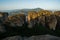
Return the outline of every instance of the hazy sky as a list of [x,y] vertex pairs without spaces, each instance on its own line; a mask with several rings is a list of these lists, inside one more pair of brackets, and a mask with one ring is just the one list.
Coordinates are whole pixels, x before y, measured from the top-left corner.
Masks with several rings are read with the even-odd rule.
[[0,10],[8,10],[15,9],[19,9],[30,8],[28,9],[33,8],[37,8],[50,9],[55,9],[60,10],[60,0],[0,0]]

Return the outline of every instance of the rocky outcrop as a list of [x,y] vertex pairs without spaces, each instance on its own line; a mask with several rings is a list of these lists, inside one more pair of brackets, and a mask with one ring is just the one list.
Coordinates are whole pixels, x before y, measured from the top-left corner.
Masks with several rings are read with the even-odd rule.
[[7,19],[8,21],[8,13],[6,12],[0,12],[0,24],[4,23]]
[[22,24],[24,24],[26,20],[26,16],[23,14],[16,14],[18,15],[10,16],[9,17],[10,24],[9,25],[14,27],[15,26],[19,26],[17,27],[21,26],[20,27],[24,25]]
[[46,16],[46,23],[51,30],[55,30],[56,29],[57,21],[56,16],[54,15],[49,15],[51,16]]
[[36,11],[29,11],[28,14],[27,18],[28,22],[28,27],[31,28],[29,27],[34,27],[37,22],[37,19],[38,15]]
[[53,36],[49,35],[38,35],[40,36],[36,36],[26,37],[16,36],[8,37],[2,40],[60,40],[60,37]]
[[2,33],[6,32],[6,30],[4,24],[8,19],[8,13],[6,12],[0,12],[0,33]]
[[[2,38],[2,37],[8,37],[8,36],[12,36],[12,35],[21,35],[22,36],[42,35],[43,34],[44,35],[44,34],[51,34],[51,35],[59,36],[60,37],[59,35],[60,35],[59,33],[60,33],[60,31],[58,31],[58,28],[60,30],[60,17],[51,13],[50,11],[47,10],[43,10],[43,11],[36,12],[36,11],[30,11],[30,12],[28,12],[27,19],[26,19],[26,15],[23,14],[17,14],[12,16],[8,16],[8,14],[0,13],[0,32],[4,34],[0,34],[1,36],[3,36],[1,37]],[[52,31],[49,31],[52,30]],[[15,36],[14,39],[15,39]],[[58,34],[59,34],[59,35]]]
[[55,11],[54,14],[56,15],[57,23],[57,27],[60,28],[60,11]]

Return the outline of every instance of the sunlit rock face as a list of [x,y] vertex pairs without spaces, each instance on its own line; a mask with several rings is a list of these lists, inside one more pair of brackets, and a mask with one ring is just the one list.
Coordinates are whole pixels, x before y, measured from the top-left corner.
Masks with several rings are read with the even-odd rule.
[[27,16],[28,20],[28,22],[33,19],[34,19],[38,17],[38,15],[36,11],[29,11]]
[[45,17],[48,16],[49,16],[53,13],[51,11],[45,10],[40,10],[42,11],[38,11],[38,16],[39,18],[38,19],[40,23],[44,26],[45,26],[45,21],[46,23]]
[[[28,25],[29,23],[28,27],[32,27],[32,26],[36,24],[34,23],[39,23],[37,24],[41,23],[43,26],[47,26],[45,25],[46,23],[46,19],[45,21],[46,15],[48,17],[53,14],[51,13],[53,12],[46,10],[42,10],[37,12],[33,11],[29,11],[28,14],[27,18],[28,20]],[[50,19],[48,19],[48,20],[49,20]]]
[[38,19],[43,26],[46,26],[47,23],[48,28],[51,29],[55,30],[57,24],[57,20],[55,15],[50,11],[46,10],[40,10],[42,11],[38,11],[38,16],[39,18]]
[[47,10],[40,10],[42,11],[38,11],[38,16],[43,16],[41,15],[49,16],[53,13],[52,12]]
[[55,11],[54,13],[55,15],[60,17],[60,11]]
[[25,24],[25,19],[26,19],[24,14],[17,14],[13,16],[9,16],[10,25],[13,26],[23,26],[24,22]]
[[28,22],[28,26],[29,28],[34,27],[37,22],[37,19],[35,19],[39,16],[38,15],[36,11],[29,11],[28,14],[27,18]]

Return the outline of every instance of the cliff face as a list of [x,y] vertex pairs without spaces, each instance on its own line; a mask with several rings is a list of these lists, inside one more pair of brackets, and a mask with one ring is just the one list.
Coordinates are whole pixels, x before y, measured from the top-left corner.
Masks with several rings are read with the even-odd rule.
[[8,20],[8,13],[6,12],[0,12],[0,24],[2,21],[2,23],[7,20]]
[[[13,16],[10,16],[9,19],[11,21],[11,25],[14,26],[22,26],[24,24],[24,20],[26,22],[28,23],[28,27],[34,27],[36,23],[37,24],[40,24],[41,23],[45,28],[46,26],[50,29],[55,30],[57,24],[57,20],[60,20],[58,19],[60,18],[57,19],[56,16],[60,13],[58,12],[51,13],[53,12],[46,10],[43,10],[39,11],[35,12],[37,11],[29,11],[26,19],[26,16],[23,14],[17,14]],[[26,20],[27,20],[28,21],[26,21]]]
[[10,16],[9,15],[10,26],[23,26],[24,22],[25,22],[26,18],[24,14],[16,14],[18,15]]
[[[56,24],[57,24],[57,19],[59,20],[59,18],[56,18],[57,15],[59,15],[59,11],[58,12],[54,12],[54,14],[51,11],[48,11],[48,10],[41,10],[36,12],[36,11],[30,11],[28,12],[27,18],[26,17],[24,14],[16,14],[16,15],[10,16],[8,17],[8,14],[5,14],[1,12],[0,15],[2,19],[0,20],[3,21],[3,20],[9,21],[11,26],[12,25],[12,26],[22,26],[24,24],[24,22],[26,22],[26,19],[27,19],[28,26],[33,27],[36,23],[38,24],[41,23],[43,26],[46,26],[46,22],[49,28],[55,30],[56,27]],[[6,19],[8,17],[9,20]],[[2,16],[4,16],[2,17]],[[54,15],[55,14],[55,15]]]
[[46,23],[49,27],[51,30],[55,30],[56,29],[57,21],[56,16],[54,15],[49,15],[51,16],[46,16]]
[[0,12],[0,33],[2,33],[6,32],[5,26],[3,25],[8,19],[8,13],[6,12]]
[[[7,37],[7,36],[11,36],[11,35],[22,35],[23,36],[25,35],[25,36],[38,35],[40,34],[41,35],[41,34],[52,34],[52,35],[60,36],[59,32],[60,33],[60,16],[59,16],[59,12],[55,12],[53,13],[51,11],[48,11],[48,10],[41,10],[41,11],[37,11],[37,12],[36,11],[29,11],[27,16],[24,14],[21,13],[20,14],[17,14],[12,16],[8,16],[8,13],[4,13],[4,12],[2,12],[0,13],[0,34],[3,37],[1,34],[3,33],[3,35],[5,35],[4,37],[6,36]],[[6,35],[8,35],[6,36]],[[59,34],[59,35],[58,34]]]
[[28,19],[28,23],[29,22],[31,27],[32,27],[32,25],[36,25],[33,23],[40,23],[44,26],[46,26],[46,22],[47,24],[47,26],[51,29],[55,30],[57,24],[57,20],[55,15],[53,15],[55,14],[50,11],[46,10],[42,10],[37,12],[34,11],[28,12],[28,17],[27,15]]
[[54,13],[55,15],[60,17],[60,11],[55,11]]
[[38,17],[37,12],[35,11],[31,11],[29,12],[28,13],[27,19],[28,23],[28,27],[33,27],[37,22],[36,18]]

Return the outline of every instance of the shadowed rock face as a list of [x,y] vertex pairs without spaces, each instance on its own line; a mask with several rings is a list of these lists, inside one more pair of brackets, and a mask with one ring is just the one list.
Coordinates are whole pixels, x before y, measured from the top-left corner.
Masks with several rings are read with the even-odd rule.
[[45,27],[45,16],[43,14],[41,17],[40,15],[40,20],[39,20],[41,24]]
[[6,12],[0,12],[0,32],[2,33],[6,32],[5,26],[3,25],[8,19],[8,13]]
[[58,16],[56,16],[57,20],[57,27],[55,27],[60,29],[60,17]]
[[54,13],[56,16],[57,21],[57,25],[56,29],[60,29],[60,11],[55,11]]
[[2,23],[6,21],[7,19],[8,21],[8,13],[6,12],[0,12],[0,23]]
[[51,16],[46,16],[46,22],[48,26],[51,30],[55,30],[56,29],[57,21],[56,16],[54,15],[49,15]]
[[28,24],[28,28],[32,28],[36,26],[34,25],[36,25],[38,21],[36,17],[35,19],[31,20]]
[[6,32],[5,26],[4,26],[0,24],[0,33],[2,33]]

